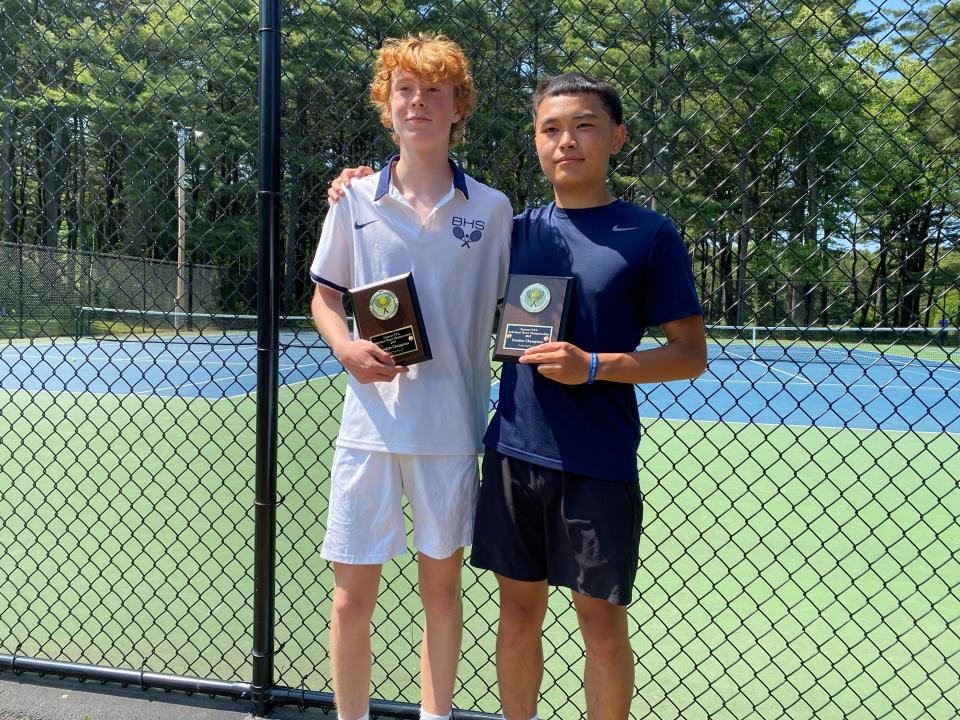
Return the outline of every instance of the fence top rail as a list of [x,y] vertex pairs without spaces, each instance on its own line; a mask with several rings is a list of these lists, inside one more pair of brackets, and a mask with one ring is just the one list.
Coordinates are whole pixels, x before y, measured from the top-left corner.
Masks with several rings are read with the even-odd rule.
[[[37,253],[56,254],[69,254],[97,259],[105,259],[123,261],[143,262],[174,266],[178,264],[175,259],[152,258],[147,256],[105,252],[88,249],[81,249],[58,246],[48,246],[36,243],[0,241],[0,248],[19,251],[26,250]],[[190,262],[188,264],[196,268],[209,269],[213,270],[220,268],[217,264]]]
[[827,325],[793,326],[783,325],[732,325],[711,324],[704,326],[707,332],[716,331],[750,333],[777,333],[781,332],[806,333],[875,333],[906,332],[917,333],[921,332],[930,333],[937,333],[956,330],[956,326],[921,326],[917,325],[904,327],[876,325],[877,326]]

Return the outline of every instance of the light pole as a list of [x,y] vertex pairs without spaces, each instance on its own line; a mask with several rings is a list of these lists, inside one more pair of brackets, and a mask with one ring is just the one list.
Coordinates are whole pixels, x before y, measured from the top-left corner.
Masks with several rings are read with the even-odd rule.
[[196,139],[202,138],[203,132],[183,125],[174,119],[171,124],[177,136],[178,152],[177,191],[177,275],[174,316],[174,324],[177,332],[180,332],[187,310],[184,297],[187,285],[186,270],[186,147],[189,132],[193,134]]

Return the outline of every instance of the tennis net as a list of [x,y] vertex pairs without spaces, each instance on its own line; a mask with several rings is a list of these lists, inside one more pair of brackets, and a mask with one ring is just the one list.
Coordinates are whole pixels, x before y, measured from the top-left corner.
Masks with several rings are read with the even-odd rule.
[[[162,311],[82,306],[77,309],[77,336],[140,341],[227,344],[256,344],[258,320],[256,315]],[[305,316],[287,316],[280,318],[280,341],[286,345],[314,345],[321,342],[312,318]]]
[[[753,361],[767,363],[786,362],[798,364],[817,363],[830,365],[853,364],[863,366],[882,364],[900,365],[915,363],[960,365],[960,333],[955,329],[917,327],[907,328],[872,328],[819,326],[799,327],[779,327],[714,325],[707,327],[708,358],[745,362]],[[642,349],[655,347],[665,341],[659,329],[653,330],[643,341]]]
[[[789,327],[711,325],[706,327],[708,359],[739,362],[849,364],[868,366],[879,364],[903,365],[917,362],[960,366],[960,332],[954,328],[871,328],[819,326]],[[215,313],[187,313],[83,306],[77,309],[78,336],[128,340],[172,342],[198,342],[220,344],[256,344],[258,318],[254,315]],[[312,318],[305,316],[288,316],[280,318],[280,340],[283,345],[313,346],[321,342]],[[662,345],[665,340],[659,328],[652,328],[639,349],[648,349]]]

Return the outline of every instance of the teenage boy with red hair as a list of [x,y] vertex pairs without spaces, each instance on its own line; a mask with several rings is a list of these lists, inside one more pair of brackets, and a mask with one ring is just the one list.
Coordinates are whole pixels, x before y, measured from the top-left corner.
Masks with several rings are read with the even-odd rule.
[[[506,278],[512,210],[507,197],[469,177],[448,157],[449,147],[460,139],[464,122],[476,104],[467,58],[457,45],[443,36],[389,39],[378,54],[370,97],[400,150],[378,173],[353,182],[343,201],[329,209],[310,273],[316,287],[311,309],[319,331],[349,376],[333,465],[327,525],[321,556],[334,563],[334,590],[329,651],[339,720],[367,720],[371,671],[370,622],[377,599],[382,565],[408,548],[401,496],[406,495],[411,506],[419,568],[419,591],[426,615],[421,652],[421,719],[434,720],[449,718],[462,637],[461,571],[463,548],[471,542],[479,476],[477,458],[486,422],[490,388],[489,337],[497,300]],[[351,337],[340,299],[347,289],[412,271],[433,359],[405,368],[373,343]]]

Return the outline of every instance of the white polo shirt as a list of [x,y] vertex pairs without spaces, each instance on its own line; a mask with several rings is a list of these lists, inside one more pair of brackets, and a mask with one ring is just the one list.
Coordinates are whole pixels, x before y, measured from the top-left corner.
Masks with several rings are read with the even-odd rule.
[[353,181],[344,198],[327,213],[310,274],[314,281],[341,291],[412,271],[433,359],[412,366],[392,381],[362,384],[349,377],[337,445],[351,448],[407,454],[474,454],[481,450],[489,403],[490,379],[489,347],[496,304],[502,293],[508,270],[513,210],[506,196],[464,174],[452,160],[453,185],[424,221],[390,181],[395,157],[381,171]]

